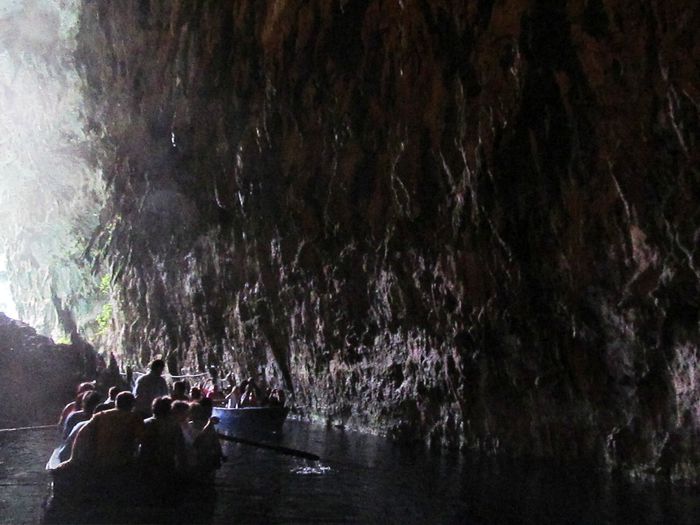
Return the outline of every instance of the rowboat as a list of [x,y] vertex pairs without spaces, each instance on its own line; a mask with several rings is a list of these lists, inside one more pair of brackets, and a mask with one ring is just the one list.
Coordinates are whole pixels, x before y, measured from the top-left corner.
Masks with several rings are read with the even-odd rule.
[[186,477],[153,478],[146,476],[137,465],[105,471],[76,470],[72,472],[58,467],[60,446],[54,451],[45,468],[51,475],[51,491],[45,503],[42,524],[49,525],[71,523],[193,523],[208,522],[215,507],[216,492],[212,480]]
[[280,432],[289,412],[289,408],[281,406],[254,407],[236,408],[229,408],[221,406],[214,406],[212,415],[219,418],[218,428],[221,432],[237,434],[242,434]]

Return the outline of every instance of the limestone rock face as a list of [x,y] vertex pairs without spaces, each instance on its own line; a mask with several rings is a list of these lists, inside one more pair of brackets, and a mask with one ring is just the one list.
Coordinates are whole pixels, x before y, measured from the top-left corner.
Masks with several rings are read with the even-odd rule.
[[90,125],[110,195],[97,245],[120,288],[116,333],[124,347],[144,360],[157,353],[168,355],[171,368],[214,363],[242,375],[261,372],[292,389],[298,406],[336,422],[387,431],[398,437],[521,455],[595,459],[633,472],[693,476],[698,463],[695,445],[700,415],[699,325],[700,227],[698,145],[700,90],[700,4],[678,0],[569,0],[434,0],[122,1],[83,3],[78,55],[86,79]]

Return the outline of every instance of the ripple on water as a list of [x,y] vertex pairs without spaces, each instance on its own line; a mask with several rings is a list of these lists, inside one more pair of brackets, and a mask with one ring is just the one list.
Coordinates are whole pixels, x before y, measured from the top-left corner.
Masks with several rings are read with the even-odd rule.
[[306,476],[311,475],[323,475],[332,471],[331,467],[319,464],[320,465],[308,466],[303,466],[295,467],[289,471],[293,474]]

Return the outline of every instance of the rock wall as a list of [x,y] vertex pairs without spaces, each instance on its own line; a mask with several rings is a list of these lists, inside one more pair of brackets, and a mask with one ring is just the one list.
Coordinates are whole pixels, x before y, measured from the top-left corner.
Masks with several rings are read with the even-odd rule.
[[167,355],[171,369],[214,364],[244,375],[260,372],[287,385],[299,407],[335,422],[385,431],[397,437],[520,455],[593,459],[639,474],[696,475],[700,385],[698,351],[700,188],[697,144],[700,95],[699,4],[680,0],[483,0],[151,1],[84,2],[77,53],[87,85],[89,123],[110,195],[96,248],[112,269],[120,307],[115,314],[115,335],[122,346],[145,362],[153,353]]
[[72,344],[55,344],[52,339],[38,334],[34,328],[20,321],[12,319],[0,311],[0,405],[0,428],[49,424],[56,422],[63,406],[74,398],[75,387],[79,382],[96,377],[96,355],[90,346],[78,339]]

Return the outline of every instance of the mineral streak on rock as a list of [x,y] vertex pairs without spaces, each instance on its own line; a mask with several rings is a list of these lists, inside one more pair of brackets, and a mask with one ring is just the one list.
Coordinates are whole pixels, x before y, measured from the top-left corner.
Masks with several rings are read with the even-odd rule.
[[334,422],[382,430],[401,438],[520,455],[593,459],[637,474],[660,473],[686,478],[697,475],[699,298],[700,180],[697,145],[700,96],[700,3],[677,0],[502,0],[411,0],[121,1],[83,3],[78,55],[87,83],[88,113],[110,193],[99,244],[119,283],[121,343],[144,360],[157,353],[167,354],[172,368],[198,361],[222,365],[244,375],[260,370],[293,389],[297,404]]

